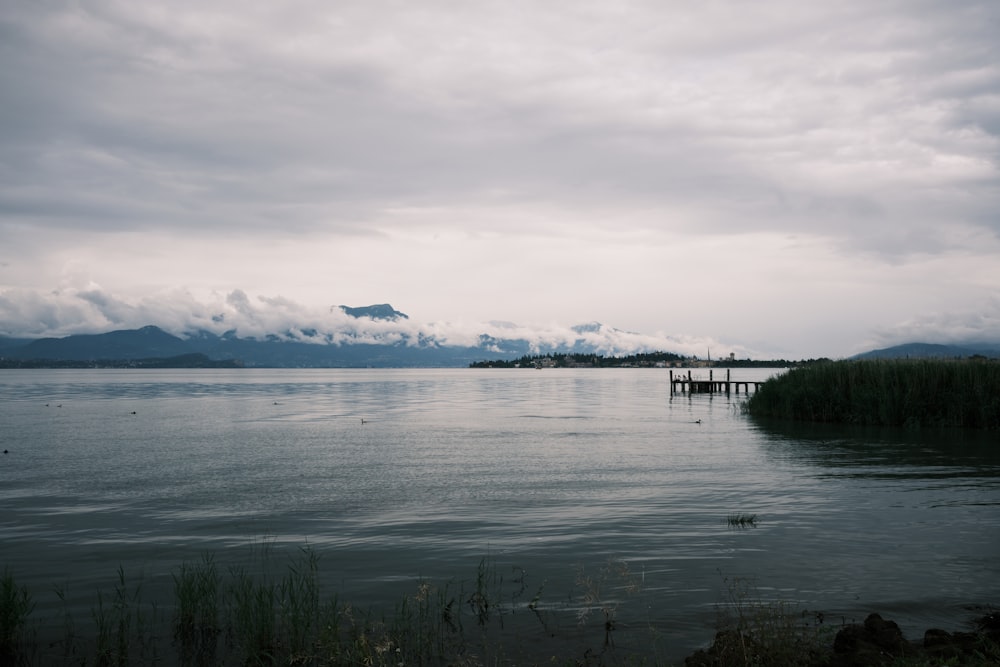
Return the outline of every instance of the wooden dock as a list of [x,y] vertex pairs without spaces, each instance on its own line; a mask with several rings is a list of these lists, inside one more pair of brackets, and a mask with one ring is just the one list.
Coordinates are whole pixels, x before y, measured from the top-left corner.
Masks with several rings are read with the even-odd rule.
[[735,381],[730,378],[730,369],[726,370],[725,380],[716,380],[713,376],[713,370],[710,368],[708,380],[692,378],[692,373],[689,369],[686,376],[682,375],[674,376],[673,370],[670,371],[670,377],[671,393],[724,393],[728,394],[732,392],[739,394],[742,386],[744,393],[749,393],[751,386],[756,393],[763,381]]

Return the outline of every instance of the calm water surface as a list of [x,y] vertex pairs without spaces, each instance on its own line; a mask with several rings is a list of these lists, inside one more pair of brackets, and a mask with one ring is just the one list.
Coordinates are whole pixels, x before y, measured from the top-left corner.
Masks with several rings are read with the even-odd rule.
[[[510,579],[523,580],[532,595],[537,589],[567,643],[589,641],[600,615],[577,622],[586,605],[578,581],[582,572],[596,579],[611,558],[627,564],[630,575],[607,577],[602,601],[618,604],[621,644],[649,642],[649,627],[657,631],[656,654],[675,661],[711,640],[718,609],[736,578],[754,582],[756,597],[785,600],[833,619],[859,620],[872,610],[896,620],[912,638],[933,625],[957,630],[970,616],[967,605],[1000,604],[1000,458],[996,434],[800,429],[757,423],[739,413],[739,396],[670,394],[667,371],[658,369],[494,370],[450,370],[0,371],[0,449],[10,450],[0,461],[0,563],[37,594],[37,615],[57,617],[67,604],[86,620],[98,589],[114,587],[118,568],[142,580],[147,595],[170,600],[171,572],[209,551],[233,563],[265,545],[278,552],[311,545],[320,555],[325,590],[360,605],[391,606],[422,580],[468,582],[485,555]],[[756,513],[758,526],[739,531],[727,525],[729,514]],[[777,371],[739,370],[733,379],[762,379]]]

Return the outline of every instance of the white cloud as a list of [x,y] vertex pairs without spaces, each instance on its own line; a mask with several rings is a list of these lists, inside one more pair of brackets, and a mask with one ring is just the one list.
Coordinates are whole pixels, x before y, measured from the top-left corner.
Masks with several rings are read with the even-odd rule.
[[634,333],[596,324],[581,331],[557,323],[520,325],[507,322],[426,322],[414,317],[386,320],[350,317],[338,306],[321,309],[311,309],[283,297],[251,296],[239,289],[204,302],[185,292],[155,295],[134,303],[124,301],[104,291],[96,284],[85,290],[67,290],[45,295],[27,292],[0,292],[0,315],[4,322],[25,323],[19,328],[10,328],[0,333],[14,337],[60,336],[133,328],[154,324],[178,336],[187,336],[204,330],[219,335],[230,332],[244,338],[263,338],[274,335],[284,339],[319,344],[417,344],[419,339],[432,338],[441,346],[477,346],[482,335],[527,341],[536,349],[583,342],[608,355],[662,350],[703,357],[714,348],[716,356],[735,352],[741,359],[752,353],[746,348],[706,338]]

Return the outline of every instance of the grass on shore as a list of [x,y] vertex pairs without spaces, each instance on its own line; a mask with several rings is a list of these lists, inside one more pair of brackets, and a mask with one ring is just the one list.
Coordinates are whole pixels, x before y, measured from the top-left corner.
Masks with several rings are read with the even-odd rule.
[[[529,588],[524,571],[517,568],[505,575],[490,557],[480,560],[474,580],[438,584],[419,580],[414,593],[402,597],[389,611],[359,608],[346,601],[324,595],[320,585],[319,554],[308,548],[301,549],[281,567],[265,542],[250,564],[221,567],[211,554],[179,566],[173,573],[173,597],[158,604],[144,600],[143,580],[129,578],[120,566],[111,591],[99,590],[87,620],[76,618],[68,609],[64,591],[55,591],[66,607],[61,619],[34,619],[35,597],[6,571],[0,585],[0,666],[65,665],[85,666],[178,665],[203,667],[262,665],[401,667],[408,665],[439,665],[470,666],[524,663],[527,656],[559,646],[557,634],[565,631],[574,637],[566,661],[591,664],[619,664],[627,660],[612,658],[618,597],[633,585],[624,562],[612,561],[594,573],[579,571],[574,592],[564,602],[543,602],[544,582]],[[577,620],[566,625],[554,616],[565,611]]]
[[[91,610],[92,630],[83,633],[69,613],[65,615],[62,641],[42,641],[32,620],[34,597],[6,571],[0,583],[0,664],[7,666],[62,665],[117,667],[136,665],[179,665],[195,667],[287,665],[388,667],[425,666],[473,667],[540,664],[591,667],[619,665],[663,665],[654,646],[660,634],[650,625],[645,643],[632,641],[627,649],[615,647],[622,604],[642,585],[622,561],[612,560],[592,573],[578,569],[572,605],[574,642],[539,645],[526,641],[528,635],[554,637],[563,630],[551,604],[542,602],[544,583],[535,590],[526,586],[524,571],[516,568],[505,578],[490,558],[481,559],[474,581],[436,585],[421,580],[413,594],[402,597],[390,614],[359,609],[334,597],[324,599],[319,586],[319,555],[305,548],[284,569],[231,567],[222,572],[211,555],[181,566],[173,573],[173,603],[164,607],[143,601],[142,581],[131,581],[120,566],[111,595],[100,592]],[[689,657],[684,663],[692,667],[835,665],[831,644],[838,627],[824,625],[822,614],[801,611],[788,602],[763,600],[751,580],[722,578],[727,591],[718,609],[717,633],[712,646]],[[978,653],[934,664],[991,665],[1000,659],[1000,646],[986,641]],[[923,656],[892,661],[896,667],[915,667],[930,664]]]
[[773,665],[777,666],[812,665],[826,662],[837,628],[823,623],[823,615],[799,609],[785,601],[768,601],[763,599],[752,579],[723,577],[727,600],[718,608],[717,633],[710,650],[700,652],[688,660],[696,665]]
[[18,586],[10,572],[6,568],[0,581],[0,659],[14,654],[18,651],[27,621],[34,608],[34,601],[26,587]]
[[892,360],[838,361],[796,368],[763,384],[744,404],[744,410],[752,416],[804,421],[915,428],[928,427],[954,427],[1000,430],[1000,361],[974,359],[970,360]]

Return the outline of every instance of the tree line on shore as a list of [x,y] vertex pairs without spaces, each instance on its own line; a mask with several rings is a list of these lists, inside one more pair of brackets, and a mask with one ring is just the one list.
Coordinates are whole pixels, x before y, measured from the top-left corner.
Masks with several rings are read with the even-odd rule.
[[669,352],[656,351],[629,355],[607,356],[597,354],[569,353],[557,353],[530,355],[524,355],[515,359],[505,359],[487,360],[470,363],[469,368],[525,368],[544,367],[567,368],[591,367],[595,368],[634,367],[654,367],[659,366],[682,367],[697,365],[732,368],[789,368],[831,361],[826,358],[793,361],[784,359],[758,360],[729,358],[718,360],[702,360],[697,357],[687,356]]

